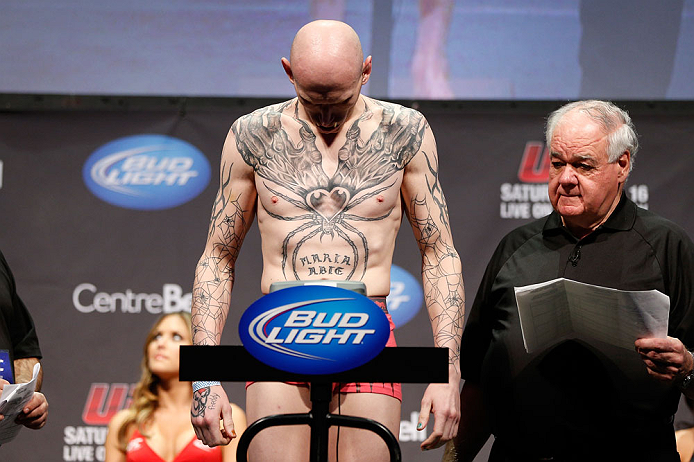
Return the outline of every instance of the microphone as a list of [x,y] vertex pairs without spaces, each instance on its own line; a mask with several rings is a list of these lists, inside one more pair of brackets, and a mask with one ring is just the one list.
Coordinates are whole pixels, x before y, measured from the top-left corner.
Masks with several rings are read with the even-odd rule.
[[580,258],[581,254],[580,253],[580,246],[576,246],[570,254],[568,260],[571,263],[573,267],[576,267]]

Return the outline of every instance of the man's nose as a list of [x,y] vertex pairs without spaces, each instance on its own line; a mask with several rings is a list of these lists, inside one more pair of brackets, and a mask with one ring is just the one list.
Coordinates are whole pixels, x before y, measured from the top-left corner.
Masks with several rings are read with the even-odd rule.
[[577,184],[577,175],[575,169],[567,164],[562,170],[559,177],[560,184],[573,185]]

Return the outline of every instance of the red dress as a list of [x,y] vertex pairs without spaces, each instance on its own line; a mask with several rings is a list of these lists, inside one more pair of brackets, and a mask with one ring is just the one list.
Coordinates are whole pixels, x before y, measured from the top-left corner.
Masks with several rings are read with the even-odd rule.
[[[186,445],[180,453],[176,455],[172,462],[221,462],[222,458],[221,447],[211,448],[205,445],[194,436],[191,441]],[[136,429],[126,447],[126,462],[164,462],[164,460],[151,449],[146,440]]]

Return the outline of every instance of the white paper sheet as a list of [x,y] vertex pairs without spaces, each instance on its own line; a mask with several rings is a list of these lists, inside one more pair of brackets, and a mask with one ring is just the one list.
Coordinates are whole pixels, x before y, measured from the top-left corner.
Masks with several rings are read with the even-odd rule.
[[669,317],[669,297],[656,290],[640,291],[625,291],[578,282],[563,278],[558,278],[547,282],[514,288],[518,307],[525,349],[529,353],[543,349],[566,339],[577,338],[589,343],[593,340],[599,340],[622,348],[633,349],[635,339],[642,337],[666,337]]
[[0,414],[4,416],[4,420],[0,420],[0,444],[6,443],[15,438],[22,426],[14,422],[16,417],[20,414],[24,406],[29,402],[33,395],[36,388],[36,382],[40,369],[40,364],[36,363],[33,369],[32,381],[26,383],[10,384],[5,385],[0,396]]

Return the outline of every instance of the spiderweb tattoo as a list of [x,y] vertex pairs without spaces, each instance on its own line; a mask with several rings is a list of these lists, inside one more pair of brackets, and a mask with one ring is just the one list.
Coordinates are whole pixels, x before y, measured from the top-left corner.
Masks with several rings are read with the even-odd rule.
[[[234,263],[239,253],[241,245],[247,229],[244,213],[239,204],[239,197],[233,200],[229,197],[224,195],[222,191],[230,191],[229,184],[232,165],[223,165],[221,178],[222,184],[213,206],[212,215],[209,231],[210,236],[217,232],[223,238],[215,242],[215,247],[211,253],[203,255],[197,265],[196,270],[195,284],[193,288],[193,302],[196,307],[192,321],[192,330],[194,343],[200,345],[211,345],[218,344],[228,311],[230,296],[230,280],[233,285],[234,275]],[[210,329],[209,325],[214,325],[215,329]]]
[[[464,319],[463,315],[464,299],[463,281],[460,269],[460,257],[448,239],[441,239],[442,230],[438,227],[431,214],[430,207],[426,200],[415,197],[410,203],[411,219],[418,244],[423,256],[423,284],[425,301],[428,308],[437,346],[448,347],[451,352],[449,362],[457,368],[460,354],[460,335],[462,331]],[[433,199],[433,208],[438,210],[440,221],[444,226],[444,231],[448,232],[447,207],[436,173],[436,169],[432,169],[430,159],[427,155],[427,161],[434,180],[426,180]]]

